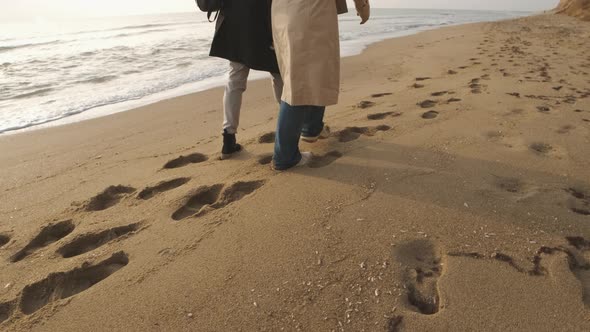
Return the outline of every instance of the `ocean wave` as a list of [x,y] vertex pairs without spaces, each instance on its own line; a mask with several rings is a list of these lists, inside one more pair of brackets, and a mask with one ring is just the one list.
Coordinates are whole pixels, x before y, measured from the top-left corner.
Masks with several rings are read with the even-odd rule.
[[74,83],[78,84],[98,84],[103,83],[117,79],[119,77],[116,75],[105,75],[107,76],[95,77],[92,78],[81,80]]
[[134,36],[142,35],[159,32],[163,32],[170,31],[170,29],[154,29],[150,30],[144,31],[129,33],[123,33],[116,35],[112,37],[111,36],[107,37],[105,37],[105,39],[114,38],[120,38]]
[[10,98],[11,99],[23,99],[37,96],[41,96],[46,95],[50,92],[54,90],[53,88],[44,88],[33,91],[21,94],[15,96]]
[[37,43],[32,43],[16,45],[2,46],[0,46],[0,53],[5,52],[6,52],[18,49],[35,47],[49,45],[58,44],[62,41],[58,40],[53,40],[53,41]]

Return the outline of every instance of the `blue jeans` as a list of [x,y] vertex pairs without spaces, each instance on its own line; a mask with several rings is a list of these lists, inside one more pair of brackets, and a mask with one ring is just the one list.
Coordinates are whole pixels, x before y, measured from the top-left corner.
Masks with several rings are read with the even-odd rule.
[[299,150],[299,140],[301,135],[308,137],[314,137],[320,135],[324,126],[323,120],[325,111],[325,107],[321,106],[291,106],[285,102],[281,102],[275,141],[274,156],[274,165],[276,170],[286,170],[298,164],[301,159],[301,154]]

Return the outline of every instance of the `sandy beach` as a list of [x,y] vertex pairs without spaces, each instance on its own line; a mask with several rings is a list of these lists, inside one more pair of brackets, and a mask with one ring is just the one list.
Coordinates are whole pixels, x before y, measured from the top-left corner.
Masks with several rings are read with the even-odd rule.
[[540,15],[517,20],[450,27],[372,44],[362,55],[343,59],[341,101],[326,111],[332,137],[303,147],[317,156],[309,167],[278,174],[269,167],[277,111],[269,80],[252,81],[245,96],[240,139],[246,151],[232,160],[219,161],[222,89],[216,89],[163,101],[146,107],[83,122],[0,137],[0,331],[574,331],[590,331],[590,42],[590,23],[561,15]]

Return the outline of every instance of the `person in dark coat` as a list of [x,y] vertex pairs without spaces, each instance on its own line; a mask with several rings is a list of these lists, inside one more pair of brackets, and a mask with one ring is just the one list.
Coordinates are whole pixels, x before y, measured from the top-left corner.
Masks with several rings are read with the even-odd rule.
[[270,14],[270,0],[224,0],[223,7],[218,18],[215,36],[212,43],[210,55],[229,60],[230,64],[229,79],[225,88],[224,101],[224,114],[222,159],[228,158],[235,153],[241,151],[241,147],[236,141],[236,133],[238,128],[242,103],[242,96],[247,88],[247,82],[250,70],[265,71],[271,73],[275,96],[279,104],[282,96],[283,84],[279,71],[276,55],[274,50]]

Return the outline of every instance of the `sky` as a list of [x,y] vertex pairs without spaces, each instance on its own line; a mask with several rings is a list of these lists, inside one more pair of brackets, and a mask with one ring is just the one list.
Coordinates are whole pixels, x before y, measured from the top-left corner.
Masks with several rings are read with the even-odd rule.
[[[178,12],[188,12],[196,9],[195,0],[0,0],[0,22],[7,20],[31,20],[60,18],[64,17],[69,18],[96,17],[159,13]],[[514,10],[537,11],[550,9],[556,6],[558,0],[372,0],[371,5],[376,8],[429,8],[452,9],[495,10]]]

